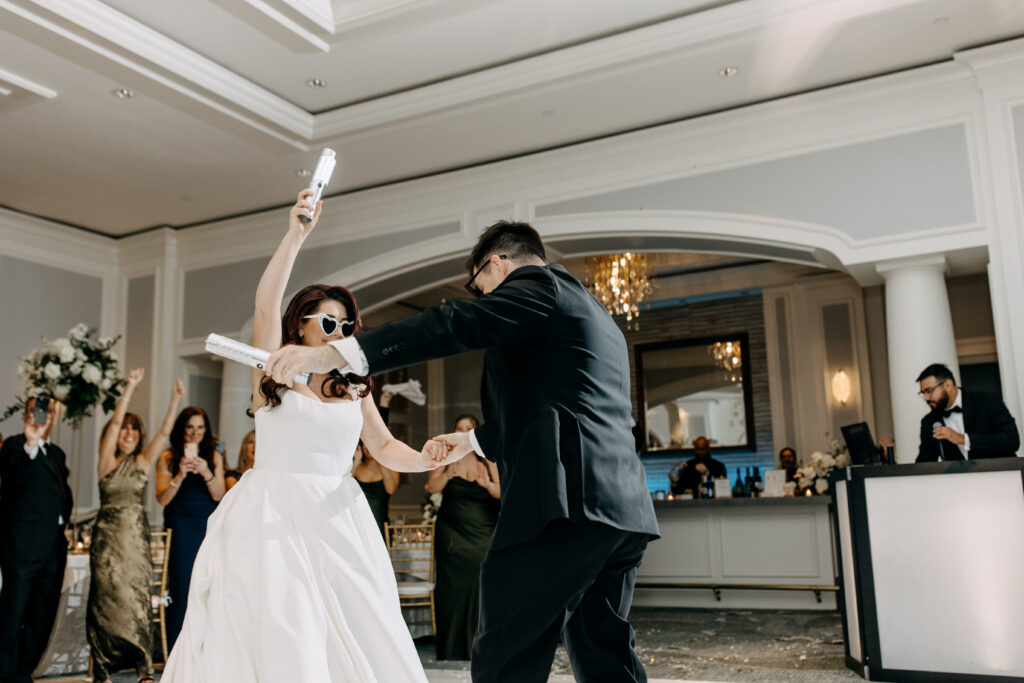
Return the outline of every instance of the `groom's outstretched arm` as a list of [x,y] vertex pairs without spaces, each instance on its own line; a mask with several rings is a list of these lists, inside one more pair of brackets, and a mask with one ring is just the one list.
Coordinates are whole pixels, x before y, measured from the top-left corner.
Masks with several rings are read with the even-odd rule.
[[376,374],[439,358],[488,347],[508,344],[543,334],[556,304],[556,294],[553,280],[545,268],[526,266],[515,273],[492,292],[474,300],[455,300],[361,334],[357,341],[367,360],[370,374]]
[[423,362],[477,349],[507,344],[544,333],[557,301],[554,283],[547,269],[537,266],[525,266],[515,272],[492,292],[474,300],[456,300],[363,333],[357,337],[334,342],[328,347],[285,346],[273,353],[268,361],[266,373],[276,381],[290,385],[292,377],[301,372],[326,372],[335,369],[362,375],[377,374]]

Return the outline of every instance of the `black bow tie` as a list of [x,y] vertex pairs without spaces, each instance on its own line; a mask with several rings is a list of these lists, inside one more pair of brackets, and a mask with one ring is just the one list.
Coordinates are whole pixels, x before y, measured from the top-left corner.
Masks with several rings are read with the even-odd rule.
[[944,419],[948,419],[953,413],[963,413],[961,406],[954,406],[948,410],[944,411],[943,414]]

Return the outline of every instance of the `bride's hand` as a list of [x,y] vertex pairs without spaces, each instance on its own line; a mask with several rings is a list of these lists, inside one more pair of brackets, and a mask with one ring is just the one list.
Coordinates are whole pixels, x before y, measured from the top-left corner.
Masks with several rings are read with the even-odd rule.
[[[308,188],[301,191],[298,196],[297,201],[291,209],[289,213],[289,231],[304,239],[310,234],[317,224],[322,208],[322,201],[318,201],[315,208],[309,199],[316,193]],[[312,219],[311,221],[307,223],[300,220],[299,215],[303,215]]]
[[435,438],[432,440],[445,444],[447,448],[447,453],[442,461],[437,462],[438,465],[446,465],[460,460],[473,451],[473,447],[468,432],[456,432],[454,433],[433,437]]
[[437,468],[442,465],[449,452],[448,446],[442,442],[433,439],[426,442],[420,454],[420,464],[427,470],[432,470]]

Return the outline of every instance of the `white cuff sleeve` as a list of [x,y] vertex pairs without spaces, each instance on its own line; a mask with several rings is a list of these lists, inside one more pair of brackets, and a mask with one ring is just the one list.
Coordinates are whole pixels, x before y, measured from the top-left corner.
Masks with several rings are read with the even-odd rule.
[[40,442],[36,442],[35,447],[29,447],[27,440],[23,447],[25,452],[31,459],[35,459],[39,452],[41,446]]
[[347,365],[339,368],[342,373],[351,373],[365,377],[368,373],[368,363],[364,354],[355,337],[351,336],[340,340],[328,342],[342,357]]
[[482,457],[486,457],[475,435],[475,429],[468,431],[469,440],[474,450],[478,455]]
[[969,435],[965,432],[964,435],[964,439],[963,450],[967,453],[971,451],[970,439]]

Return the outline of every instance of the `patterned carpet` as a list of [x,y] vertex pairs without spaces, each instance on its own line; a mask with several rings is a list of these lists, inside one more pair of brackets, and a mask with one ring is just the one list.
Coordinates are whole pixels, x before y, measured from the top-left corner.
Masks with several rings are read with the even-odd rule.
[[[840,616],[833,612],[749,611],[727,611],[651,608],[637,608],[630,617],[637,632],[637,650],[646,665],[651,683],[662,681],[725,682],[738,683],[752,681],[829,683],[862,680],[845,667]],[[469,662],[435,661],[432,638],[416,642],[431,683],[461,683],[468,680]],[[552,671],[552,682],[572,681],[571,672],[565,651],[559,648]],[[50,683],[82,683],[90,680],[85,677],[46,679]],[[135,683],[135,674],[118,674],[112,683]]]

